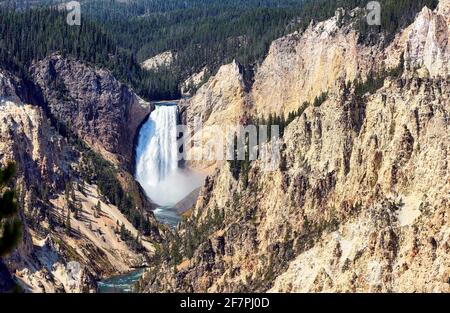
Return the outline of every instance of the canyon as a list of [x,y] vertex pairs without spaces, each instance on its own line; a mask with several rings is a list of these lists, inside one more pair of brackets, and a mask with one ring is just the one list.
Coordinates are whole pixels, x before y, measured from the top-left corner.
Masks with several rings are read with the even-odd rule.
[[[154,242],[161,240],[156,221],[151,211],[153,207],[138,184],[134,180],[128,169],[131,165],[133,143],[123,138],[132,137],[150,109],[150,105],[139,98],[130,90],[116,81],[109,72],[95,70],[73,59],[66,59],[59,55],[54,55],[33,65],[36,84],[25,84],[9,73],[2,70],[0,88],[1,99],[0,158],[2,162],[14,160],[18,168],[16,183],[21,210],[20,215],[23,225],[23,241],[15,253],[5,259],[4,263],[13,274],[23,290],[33,292],[92,292],[96,290],[96,281],[114,274],[128,272],[133,268],[147,263],[154,250]],[[123,201],[129,201],[128,216],[124,215],[124,204],[106,195],[99,185],[102,179],[113,185],[104,188],[114,188]],[[147,221],[149,229],[146,236],[131,223],[130,212],[141,215]],[[142,249],[138,252],[120,236],[119,226],[133,238],[140,238]],[[133,211],[133,207],[139,207],[142,212]],[[93,112],[90,118],[85,117],[89,112]],[[73,71],[77,72],[81,77],[74,75]]]
[[[139,269],[138,292],[450,292],[450,176],[449,172],[450,46],[450,0],[440,0],[436,9],[423,8],[412,23],[388,39],[382,36],[366,43],[358,27],[363,9],[337,10],[335,16],[320,22],[314,21],[303,31],[299,30],[275,40],[263,60],[248,69],[236,60],[221,66],[211,77],[207,67],[190,77],[180,86],[186,97],[175,102],[147,102],[137,95],[132,88],[116,79],[110,71],[56,52],[32,63],[27,81],[0,68],[0,165],[15,161],[18,168],[15,184],[23,229],[23,238],[16,251],[0,261],[0,290],[11,290],[15,282],[26,292],[96,292],[100,280]],[[275,116],[285,122],[282,137],[273,140],[281,147],[281,159],[276,169],[268,170],[261,159],[237,165],[223,160],[177,160],[176,124],[185,124],[196,142],[205,143],[212,139],[211,133],[196,134],[196,123],[200,121],[204,131],[213,126],[245,126],[257,121],[268,121]],[[153,69],[169,64],[177,53],[168,51],[145,63]],[[164,212],[175,215],[175,222],[168,222],[161,217]]]
[[[359,34],[351,24],[359,10],[338,11],[335,17],[323,22],[312,23],[304,33],[295,33],[277,40],[272,45],[266,58],[256,70],[253,83],[248,87],[243,71],[236,62],[222,66],[215,77],[209,79],[186,105],[186,118],[188,122],[199,116],[204,125],[238,123],[250,116],[286,115],[328,91],[327,99],[318,106],[310,105],[286,127],[280,143],[282,147],[282,161],[277,171],[265,172],[259,160],[251,163],[247,181],[233,176],[228,162],[203,162],[192,164],[195,168],[209,169],[212,174],[207,178],[189,218],[181,223],[178,230],[184,252],[182,260],[174,264],[167,262],[144,274],[142,290],[146,292],[174,291],[187,292],[449,292],[450,258],[448,194],[450,190],[448,150],[449,146],[449,15],[450,1],[441,0],[435,12],[425,7],[418,15],[414,23],[398,33],[391,42],[381,42],[369,46],[358,41]],[[386,73],[379,87],[359,95],[355,81],[365,82],[376,73]]]

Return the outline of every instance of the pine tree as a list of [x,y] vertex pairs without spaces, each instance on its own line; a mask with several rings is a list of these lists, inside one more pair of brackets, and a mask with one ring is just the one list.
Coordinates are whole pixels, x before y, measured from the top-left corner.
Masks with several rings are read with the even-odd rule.
[[67,213],[65,224],[66,230],[67,235],[70,235],[71,231],[71,224],[70,215],[70,211],[68,208]]
[[79,203],[75,203],[73,207],[74,211],[74,218],[78,220],[80,217],[80,216],[82,209],[82,205]]
[[71,200],[74,202],[76,202],[76,198],[75,191],[73,187],[72,183],[70,183],[70,190]]
[[0,258],[11,252],[17,244],[21,237],[22,232],[20,220],[14,216],[18,213],[18,205],[16,201],[16,195],[14,190],[6,187],[11,183],[16,171],[16,167],[14,163],[9,163],[4,170],[0,168]]
[[65,187],[65,199],[67,204],[69,204],[70,198],[70,188],[71,184],[69,183],[67,183]]
[[95,208],[96,212],[96,216],[99,217],[101,216],[101,205],[100,201],[98,201],[96,206]]
[[127,238],[127,231],[124,224],[122,222],[120,229],[120,237],[122,241],[125,241]]
[[177,233],[174,237],[173,239],[170,251],[170,255],[172,263],[175,267],[178,264],[182,261],[182,256],[180,252],[181,244],[181,240]]
[[79,180],[81,181],[77,184],[77,188],[79,192],[85,196],[86,196],[84,182],[84,180]]
[[120,224],[118,219],[116,222],[115,231],[114,229],[115,234],[119,234],[119,230]]

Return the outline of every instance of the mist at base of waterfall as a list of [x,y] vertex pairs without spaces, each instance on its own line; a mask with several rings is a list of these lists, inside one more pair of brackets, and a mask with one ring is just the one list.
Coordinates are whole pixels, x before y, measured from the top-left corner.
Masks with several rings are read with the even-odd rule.
[[148,197],[156,204],[162,206],[173,206],[182,200],[201,185],[203,181],[203,175],[191,171],[180,169],[178,169],[172,172],[155,186],[144,183],[146,182],[145,175],[140,182]]
[[178,167],[177,127],[178,113],[178,108],[175,104],[171,105],[156,105],[148,120],[142,126],[139,133],[138,144],[136,150],[136,171],[135,175],[136,179],[141,185],[150,199],[159,206],[173,206],[200,186],[203,181],[203,175],[184,169]]

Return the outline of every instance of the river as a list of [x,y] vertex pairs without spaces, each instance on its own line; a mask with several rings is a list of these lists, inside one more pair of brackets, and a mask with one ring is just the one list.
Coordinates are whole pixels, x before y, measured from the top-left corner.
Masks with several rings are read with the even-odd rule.
[[[155,103],[155,109],[140,129],[138,141],[136,148],[136,167],[135,178],[141,185],[150,199],[159,206],[153,211],[156,219],[161,223],[168,225],[175,229],[181,218],[177,209],[172,206],[182,200],[202,184],[204,176],[179,167],[177,134],[177,126],[179,122],[179,111],[176,103]],[[101,293],[130,293],[135,291],[134,286],[141,278],[145,270],[141,269],[99,281],[97,291]]]
[[170,227],[175,228],[181,219],[181,217],[179,214],[177,209],[169,206],[164,206],[166,207],[160,207],[154,210],[153,212],[158,222],[169,225]]
[[144,273],[145,269],[138,269],[131,272],[124,274],[112,277],[102,280],[97,283],[97,293],[131,293],[135,292],[135,284],[140,280]]

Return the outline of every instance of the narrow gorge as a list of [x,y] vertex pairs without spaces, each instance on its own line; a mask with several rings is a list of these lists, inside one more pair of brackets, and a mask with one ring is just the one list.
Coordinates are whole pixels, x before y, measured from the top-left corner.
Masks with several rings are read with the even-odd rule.
[[[12,251],[0,256],[0,292],[47,293],[280,293],[336,292],[341,293],[450,292],[450,0],[380,1],[383,15],[379,26],[367,26],[367,1],[342,0],[268,1],[186,1],[110,1],[106,9],[96,0],[83,2],[83,25],[66,26],[66,11],[50,7],[0,7],[2,37],[0,51],[0,170],[13,162],[17,168],[12,180],[0,188],[1,211],[4,191],[19,208],[12,216],[20,222],[22,232]],[[248,136],[243,138],[243,160],[230,160],[216,155],[218,138],[238,143],[237,129],[255,126],[257,139],[263,138],[259,126],[279,127],[279,134],[255,147]],[[280,147],[273,167],[267,168],[267,159],[249,157],[252,148],[259,157],[270,147]],[[0,240],[8,229],[0,211]],[[200,157],[187,158],[188,151]]]

